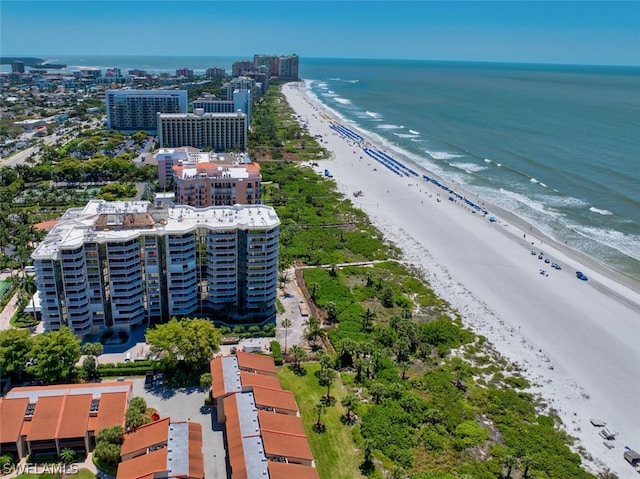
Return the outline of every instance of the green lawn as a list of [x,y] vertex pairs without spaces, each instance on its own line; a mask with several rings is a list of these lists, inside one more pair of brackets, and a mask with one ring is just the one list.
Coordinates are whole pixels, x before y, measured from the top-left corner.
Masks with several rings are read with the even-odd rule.
[[316,466],[321,479],[344,479],[363,478],[358,466],[363,462],[362,452],[356,450],[352,437],[352,427],[343,425],[340,420],[340,416],[345,412],[339,401],[347,394],[339,376],[331,387],[331,394],[337,398],[336,405],[328,408],[322,420],[327,430],[323,433],[315,433],[311,427],[317,418],[314,408],[326,391],[326,387],[320,386],[314,372],[319,370],[319,363],[302,363],[307,371],[306,376],[297,376],[286,366],[279,368],[278,376],[283,388],[294,392],[311,449],[316,460]]
[[11,282],[9,281],[0,281],[0,298],[9,290],[11,286]]
[[[57,479],[61,478],[61,474],[28,474],[24,473],[19,475],[16,479]],[[95,479],[95,474],[87,469],[84,468],[79,470],[77,474],[69,475],[75,479]]]

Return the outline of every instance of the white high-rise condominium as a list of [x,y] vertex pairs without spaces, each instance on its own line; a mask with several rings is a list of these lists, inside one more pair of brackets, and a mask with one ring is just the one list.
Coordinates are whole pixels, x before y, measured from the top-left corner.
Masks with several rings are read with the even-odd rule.
[[201,109],[196,109],[193,114],[158,114],[158,145],[164,148],[173,148],[188,146],[201,149],[210,148],[216,151],[230,151],[241,152],[247,149],[247,132],[248,128],[247,115],[241,112],[231,113],[206,113]]
[[83,208],[70,208],[33,253],[36,281],[41,303],[41,312],[45,330],[55,330],[66,324],[78,336],[97,334],[106,329],[129,330],[131,326],[166,320],[171,317],[202,316],[244,323],[260,323],[275,317],[278,258],[279,219],[271,207],[260,205],[236,205],[232,207],[193,208],[189,206],[142,202],[111,202],[92,200]]
[[127,131],[145,130],[155,134],[157,128],[157,113],[187,113],[187,92],[183,90],[106,90],[105,95],[107,118],[107,125],[108,129]]

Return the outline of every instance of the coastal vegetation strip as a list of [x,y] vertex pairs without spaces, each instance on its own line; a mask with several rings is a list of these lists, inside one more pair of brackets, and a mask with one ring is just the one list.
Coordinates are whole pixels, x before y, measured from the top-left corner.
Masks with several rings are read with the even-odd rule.
[[[262,176],[266,183],[264,199],[275,207],[282,221],[281,244],[281,265],[335,265],[329,268],[303,269],[304,287],[315,304],[324,328],[308,330],[312,353],[321,357],[319,336],[328,336],[328,359],[322,359],[339,372],[346,391],[356,396],[355,410],[359,419],[352,425],[354,444],[359,448],[361,470],[371,477],[381,477],[383,470],[404,477],[419,479],[430,477],[450,478],[464,474],[476,478],[491,478],[512,475],[520,477],[565,478],[593,477],[581,467],[581,457],[570,450],[571,439],[563,432],[555,415],[544,409],[540,399],[526,392],[529,383],[482,338],[463,328],[457,313],[435,294],[411,267],[402,263],[400,251],[377,231],[362,212],[336,191],[335,183],[297,162],[263,162]],[[325,433],[309,433],[311,445],[320,465],[322,458],[331,458],[330,448],[345,449],[338,440],[334,446],[325,429]],[[282,124],[295,117],[280,95],[267,96],[277,103],[277,108],[264,101],[259,107],[281,116],[272,124]],[[302,398],[309,396],[309,386],[294,380],[282,383]],[[300,406],[308,428],[315,423],[311,398]],[[389,260],[364,267],[336,267],[343,262]],[[299,366],[316,372],[317,362]],[[340,477],[326,474],[318,465],[322,477]],[[315,402],[322,398],[320,387]]]

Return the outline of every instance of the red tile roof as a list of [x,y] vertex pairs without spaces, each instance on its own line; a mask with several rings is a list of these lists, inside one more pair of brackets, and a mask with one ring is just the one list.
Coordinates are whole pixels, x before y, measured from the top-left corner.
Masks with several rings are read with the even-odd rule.
[[244,454],[244,450],[237,406],[236,395],[231,395],[223,399],[226,419],[225,428],[226,426],[227,452],[230,467],[231,479],[242,479],[247,477],[247,468]]
[[188,452],[189,458],[189,477],[192,479],[204,479],[204,462],[202,450],[202,426],[198,423],[189,422],[188,425],[189,448]]
[[142,455],[122,462],[118,465],[116,479],[137,479],[158,472],[167,471],[167,448],[162,448],[147,454]]
[[277,371],[276,370],[274,361],[272,357],[268,356],[240,351],[237,351],[236,355],[239,367],[242,369],[253,370],[259,373],[264,374],[276,375]]
[[290,458],[302,459],[312,461],[313,457],[306,436],[302,436],[283,433],[279,433],[262,430],[262,436],[265,452],[268,456],[272,455]]
[[48,220],[50,221],[46,221],[38,223],[34,225],[34,228],[47,231],[51,230],[58,222],[58,220]]
[[267,431],[284,433],[302,436],[306,436],[305,430],[300,417],[261,410],[258,410],[258,417],[261,431]]
[[92,398],[91,394],[83,395],[65,395],[61,412],[60,410],[58,425],[56,433],[56,438],[61,439],[85,437],[87,433],[87,429]]
[[20,398],[12,399],[0,398],[0,443],[15,443],[19,439],[27,406],[30,401],[26,398]]
[[256,406],[268,407],[285,410],[293,412],[298,412],[298,407],[292,392],[278,389],[253,386],[253,392]]
[[100,402],[97,416],[89,418],[89,424],[88,429],[96,434],[102,429],[115,425],[124,425],[125,415],[127,404],[127,398],[128,394],[123,392],[114,392],[112,393],[103,393],[100,398]]
[[212,397],[216,399],[226,394],[226,391],[224,383],[223,367],[223,363],[222,356],[218,356],[211,360],[210,365],[210,371],[212,378]]
[[268,467],[270,479],[319,479],[318,473],[316,468],[297,464],[283,463],[272,461],[268,461]]
[[60,411],[63,406],[65,396],[52,396],[50,397],[42,397],[37,401],[33,417],[30,431],[27,439],[30,441],[49,440],[53,440],[56,436]]
[[131,432],[125,434],[123,443],[121,449],[121,457],[147,448],[154,445],[169,441],[168,440],[169,418],[165,418],[142,426]]
[[275,389],[281,389],[280,382],[277,377],[273,376],[269,376],[261,374],[244,371],[241,371],[240,376],[243,390],[250,386],[258,386],[270,388]]

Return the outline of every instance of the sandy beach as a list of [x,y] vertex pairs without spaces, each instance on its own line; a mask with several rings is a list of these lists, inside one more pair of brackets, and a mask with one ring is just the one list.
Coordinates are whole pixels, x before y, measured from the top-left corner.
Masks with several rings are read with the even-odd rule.
[[[436,292],[460,312],[466,325],[476,333],[486,336],[498,352],[521,367],[534,388],[559,414],[566,429],[593,458],[584,465],[594,473],[607,467],[623,478],[637,478],[639,474],[622,458],[625,446],[640,451],[640,374],[640,286],[563,245],[557,244],[517,218],[465,193],[454,185],[449,186],[482,207],[479,211],[467,203],[436,185],[423,179],[423,174],[434,176],[391,152],[386,153],[417,172],[419,176],[399,176],[363,151],[362,146],[383,151],[352,125],[343,125],[365,139],[360,141],[339,133],[330,127],[340,123],[306,94],[303,83],[289,83],[282,89],[294,111],[307,122],[310,135],[322,135],[322,145],[334,154],[332,159],[320,162],[319,171],[329,170],[341,191],[369,216],[378,229],[404,252],[404,258],[418,268]],[[590,424],[591,417],[606,421],[608,430],[618,432],[611,450],[605,446],[597,428]],[[555,269],[538,257],[539,253],[562,266],[562,270]],[[579,270],[585,273],[589,281],[580,281],[574,273]],[[352,195],[361,190],[361,197]]]

